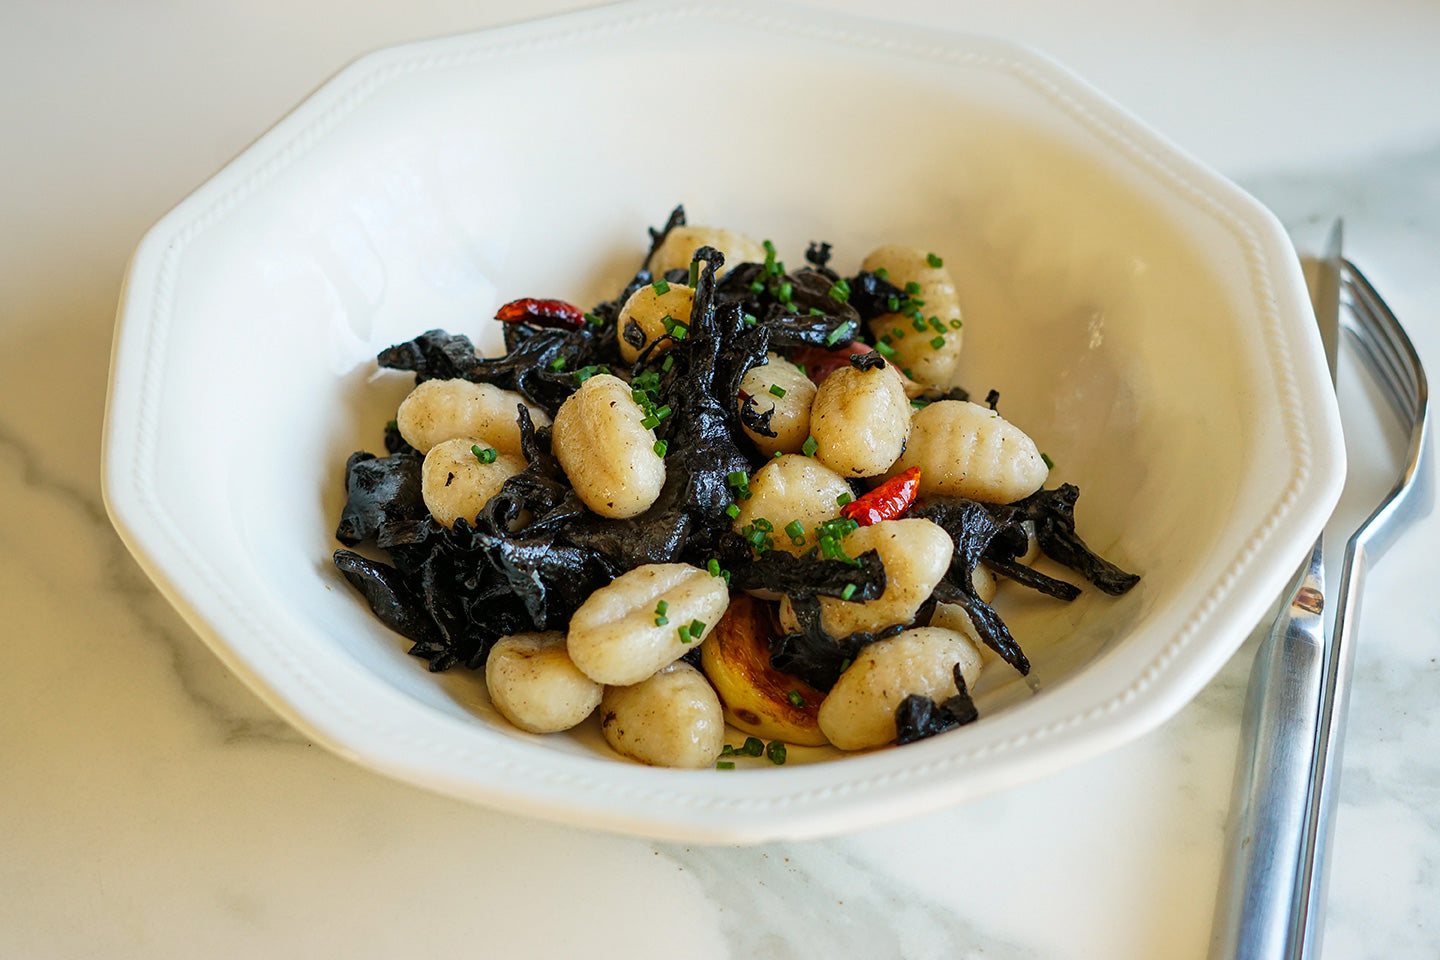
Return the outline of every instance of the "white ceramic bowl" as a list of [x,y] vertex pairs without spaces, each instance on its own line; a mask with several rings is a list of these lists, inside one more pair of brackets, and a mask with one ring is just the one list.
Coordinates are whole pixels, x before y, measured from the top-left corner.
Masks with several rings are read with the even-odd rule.
[[[756,3],[638,3],[380,51],[348,67],[152,228],[134,254],[118,321],[105,446],[105,489],[113,521],[147,572],[229,667],[315,741],[387,775],[511,811],[657,837],[727,842],[822,835],[915,813],[1015,784],[1134,738],[1174,713],[1214,675],[1278,592],[1337,500],[1343,469],[1338,420],[1299,272],[1279,223],[1261,207],[1046,58],[1009,44]],[[908,242],[941,252],[957,277],[968,328],[962,383],[1002,392],[1002,410],[1056,460],[1055,478],[1081,484],[1080,531],[1097,549],[1144,577],[1123,599],[1088,592],[1072,605],[1019,594],[1000,607],[1034,663],[1039,695],[996,666],[981,691],[979,723],[912,746],[780,768],[692,771],[644,768],[611,755],[592,726],[572,735],[532,738],[497,721],[474,675],[434,675],[373,617],[330,565],[346,454],[379,443],[409,377],[374,372],[376,351],[436,326],[497,346],[494,307],[520,295],[558,296],[587,303],[613,293],[638,264],[646,234],[680,200],[696,219],[771,237],[795,261],[809,239],[831,240],[846,270],[878,242]]]

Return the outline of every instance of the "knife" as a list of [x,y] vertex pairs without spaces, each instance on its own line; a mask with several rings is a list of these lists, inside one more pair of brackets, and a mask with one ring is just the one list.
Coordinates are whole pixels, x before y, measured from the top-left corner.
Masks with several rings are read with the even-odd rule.
[[[1309,895],[1309,875],[1303,857],[1310,791],[1312,751],[1319,723],[1318,710],[1324,670],[1325,586],[1322,536],[1315,544],[1277,620],[1260,645],[1252,669],[1243,716],[1235,786],[1210,951],[1210,960],[1283,960],[1297,955],[1305,935],[1304,905]],[[1321,256],[1301,258],[1333,385],[1339,337],[1342,226],[1336,221]]]

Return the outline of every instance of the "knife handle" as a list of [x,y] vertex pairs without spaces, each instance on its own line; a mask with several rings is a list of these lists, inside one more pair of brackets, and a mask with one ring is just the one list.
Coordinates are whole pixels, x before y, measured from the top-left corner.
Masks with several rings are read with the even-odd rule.
[[1237,775],[1210,952],[1210,960],[1281,960],[1293,956],[1304,933],[1297,908],[1310,877],[1302,864],[1320,693],[1324,666],[1324,577],[1322,540],[1317,540],[1294,594],[1260,646],[1252,670],[1241,728]]

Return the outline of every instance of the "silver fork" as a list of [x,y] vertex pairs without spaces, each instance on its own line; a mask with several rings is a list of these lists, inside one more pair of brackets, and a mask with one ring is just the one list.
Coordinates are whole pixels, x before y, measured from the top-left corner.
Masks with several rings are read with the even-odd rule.
[[[1341,325],[1410,436],[1405,467],[1389,494],[1347,541],[1332,635],[1325,636],[1322,613],[1330,592],[1325,590],[1321,543],[1317,541],[1289,603],[1258,652],[1242,727],[1242,745],[1226,857],[1211,946],[1210,960],[1312,960],[1317,956],[1324,908],[1326,851],[1333,829],[1344,722],[1354,657],[1353,638],[1367,563],[1378,559],[1410,521],[1428,513],[1431,495],[1428,449],[1428,391],[1422,363],[1399,323],[1358,269],[1339,256],[1339,224],[1332,230],[1327,254],[1306,264],[1320,330],[1332,368]],[[1340,310],[1341,293],[1349,310]]]
[[1435,492],[1429,450],[1428,384],[1423,364],[1400,323],[1361,271],[1350,260],[1343,260],[1342,278],[1347,310],[1342,312],[1342,326],[1409,435],[1403,469],[1387,495],[1349,539],[1344,556],[1332,635],[1327,647],[1304,831],[1294,917],[1297,936],[1294,957],[1309,960],[1319,956],[1327,876],[1327,852],[1333,832],[1344,732],[1354,660],[1354,638],[1367,566],[1379,560],[1409,524],[1430,512]]

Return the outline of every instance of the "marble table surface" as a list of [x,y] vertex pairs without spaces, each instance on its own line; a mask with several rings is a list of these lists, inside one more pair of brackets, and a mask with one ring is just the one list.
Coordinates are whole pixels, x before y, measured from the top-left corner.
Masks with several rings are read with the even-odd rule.
[[[12,0],[0,6],[0,435],[0,957],[529,957],[1202,958],[1206,950],[1252,638],[1192,704],[1152,734],[1093,761],[1007,793],[919,819],[823,842],[711,849],[624,839],[494,814],[378,777],[307,743],[230,675],[157,594],[112,532],[99,497],[99,448],[113,312],[128,252],[154,220],[340,65],[373,46],[518,19],[520,6],[484,0],[137,3]],[[833,0],[834,9],[1017,38],[1050,52],[1199,157],[1233,177],[1301,232],[1344,215],[1351,252],[1391,301],[1434,371],[1440,362],[1440,6],[1418,0],[1342,5],[1284,2],[1098,0],[1088,4]],[[1432,958],[1440,953],[1440,590],[1440,517],[1429,517],[1374,569],[1364,607],[1327,923],[1326,957]],[[1385,471],[1371,450],[1358,457],[1341,514],[1353,518]],[[1369,400],[1351,365],[1341,381],[1347,429],[1375,431]],[[577,5],[549,0],[527,6],[537,14]]]

